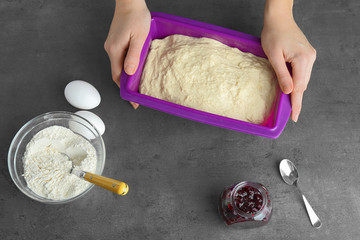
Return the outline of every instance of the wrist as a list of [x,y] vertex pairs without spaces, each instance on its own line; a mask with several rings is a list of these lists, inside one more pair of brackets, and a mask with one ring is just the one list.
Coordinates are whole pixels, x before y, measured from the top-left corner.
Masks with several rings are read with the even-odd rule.
[[115,11],[118,12],[124,13],[136,10],[142,10],[147,9],[147,7],[145,1],[146,0],[115,0],[116,4]]
[[277,23],[292,21],[293,19],[293,15],[292,11],[293,5],[293,0],[266,0],[266,2],[264,12],[264,24],[268,23],[279,22]]

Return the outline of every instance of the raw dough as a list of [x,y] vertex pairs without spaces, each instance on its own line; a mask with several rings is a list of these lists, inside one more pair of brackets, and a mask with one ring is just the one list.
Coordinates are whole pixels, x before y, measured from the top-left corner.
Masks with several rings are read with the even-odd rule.
[[215,40],[207,38],[195,38],[182,35],[172,35],[160,40],[153,40],[151,46],[142,75],[141,83],[139,88],[140,93],[188,107],[211,113],[257,124],[261,124],[270,113],[277,91],[277,83],[276,76],[268,60],[249,53],[245,53],[236,48],[232,48]]

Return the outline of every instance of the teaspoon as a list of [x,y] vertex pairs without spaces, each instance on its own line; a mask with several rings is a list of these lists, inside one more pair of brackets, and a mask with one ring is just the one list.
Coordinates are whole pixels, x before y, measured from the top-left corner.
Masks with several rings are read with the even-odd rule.
[[286,183],[290,185],[295,185],[298,189],[302,197],[307,211],[312,225],[315,228],[320,228],[321,226],[321,222],[320,220],[311,206],[298,186],[299,177],[298,172],[295,166],[291,161],[287,159],[283,159],[280,163],[279,167],[281,176]]

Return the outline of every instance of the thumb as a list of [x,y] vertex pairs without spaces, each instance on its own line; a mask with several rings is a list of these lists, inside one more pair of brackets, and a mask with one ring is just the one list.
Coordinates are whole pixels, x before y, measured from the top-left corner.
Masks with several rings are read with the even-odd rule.
[[133,75],[136,71],[139,64],[139,61],[142,49],[144,42],[145,41],[138,37],[135,37],[130,40],[129,48],[125,59],[124,66],[124,68],[125,72],[129,75]]
[[288,94],[292,92],[293,88],[293,80],[287,67],[285,59],[282,53],[282,51],[278,51],[275,53],[269,54],[268,58],[277,76],[279,84],[282,90],[285,94]]

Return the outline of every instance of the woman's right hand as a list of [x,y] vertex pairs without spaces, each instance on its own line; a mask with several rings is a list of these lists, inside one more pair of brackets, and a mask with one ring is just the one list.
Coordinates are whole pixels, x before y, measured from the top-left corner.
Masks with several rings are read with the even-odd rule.
[[[123,68],[128,75],[131,75],[135,73],[137,69],[143,45],[149,32],[151,17],[148,9],[144,0],[116,0],[116,6],[114,15],[107,38],[105,42],[104,47],[110,59],[112,75],[113,80],[120,88],[120,75]],[[136,110],[139,105],[136,103],[130,102]]]
[[[309,42],[294,20],[292,12],[293,0],[287,0],[280,1],[274,0],[267,0],[266,2],[264,14],[264,25],[261,37],[262,46],[266,54],[276,73],[282,91],[286,94],[290,94],[291,99],[292,111],[291,117],[294,122],[297,122],[302,106],[303,93],[306,89],[309,82],[314,62],[316,58],[316,51]],[[286,63],[290,63],[292,68],[292,76],[288,70]]]

